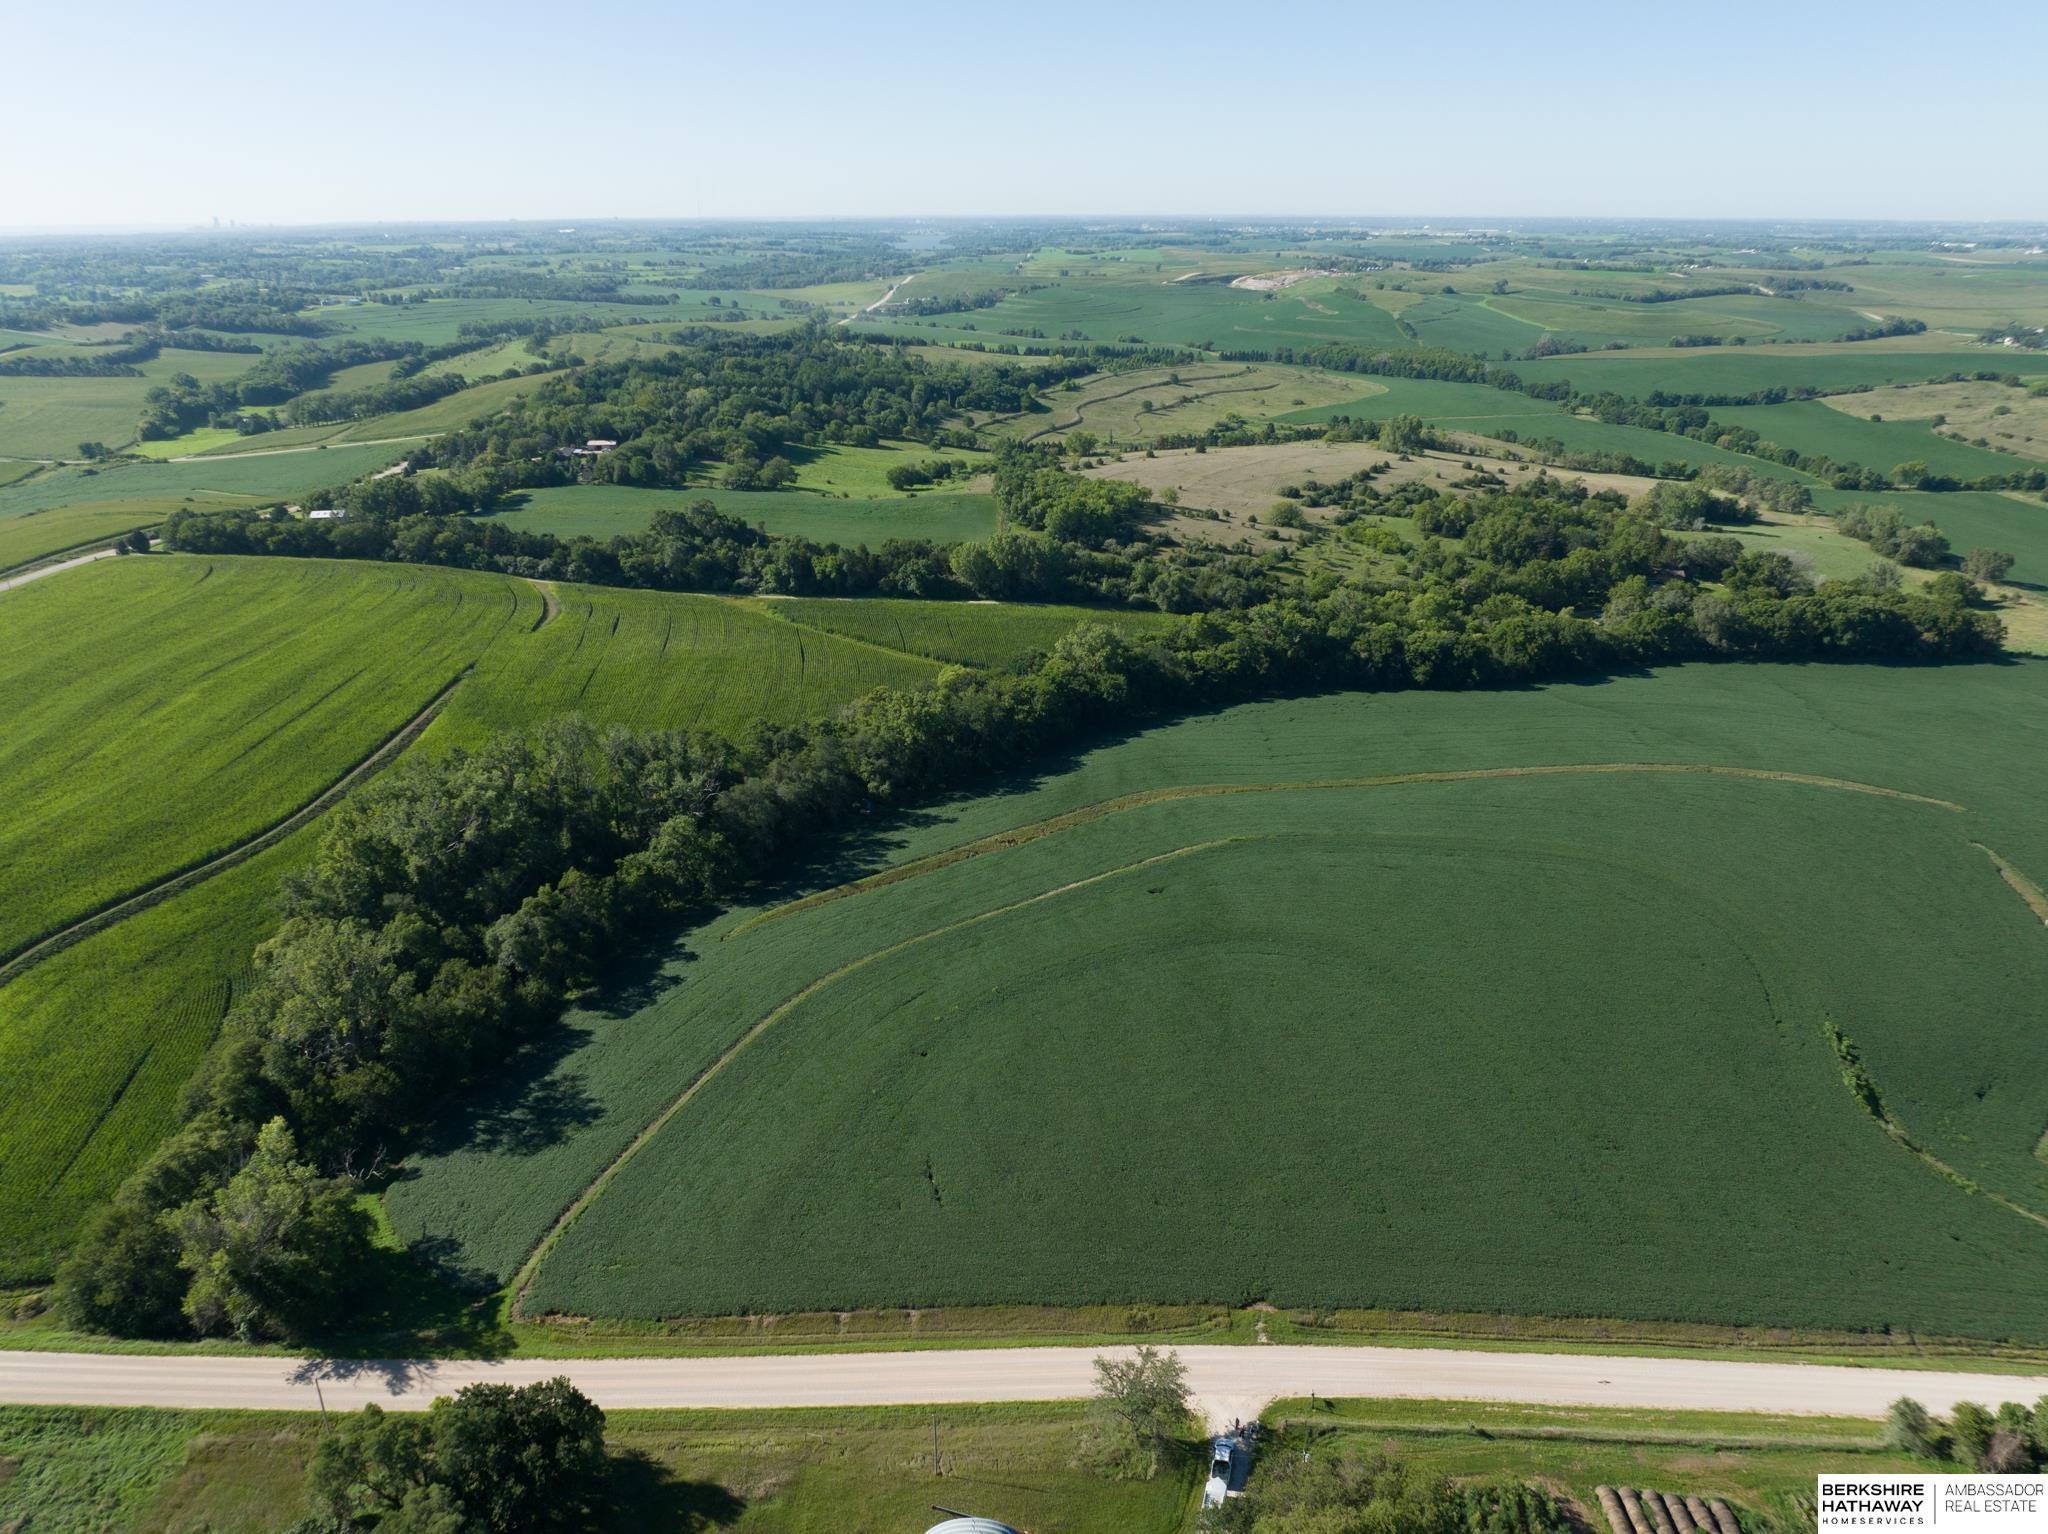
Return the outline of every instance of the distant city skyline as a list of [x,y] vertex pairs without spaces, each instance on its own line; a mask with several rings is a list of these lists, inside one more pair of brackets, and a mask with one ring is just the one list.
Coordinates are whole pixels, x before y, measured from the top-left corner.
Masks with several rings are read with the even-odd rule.
[[173,228],[403,222],[1026,216],[1386,219],[1416,208],[1488,210],[1440,217],[2036,222],[2048,219],[2035,91],[2020,74],[2048,43],[2048,7],[1997,0],[1965,7],[1736,1],[1705,11],[1611,3],[1512,4],[1475,0],[1450,12],[1315,0],[1275,13],[1194,0],[1169,12],[1117,4],[991,15],[915,0],[869,15],[799,0],[764,18],[737,8],[622,0],[596,14],[528,3],[366,3],[348,10],[267,12],[260,27],[199,28],[178,11],[115,0],[82,27],[61,7],[22,8],[11,20],[9,134],[0,154],[0,228]]

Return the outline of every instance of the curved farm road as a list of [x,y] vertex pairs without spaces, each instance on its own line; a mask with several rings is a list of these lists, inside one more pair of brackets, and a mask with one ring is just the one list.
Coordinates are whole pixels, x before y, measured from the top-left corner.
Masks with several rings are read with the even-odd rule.
[[[267,1358],[0,1353],[0,1400],[7,1403],[301,1410],[350,1409],[373,1401],[395,1409],[423,1409],[435,1398],[476,1382],[523,1384],[563,1374],[605,1408],[752,1408],[1059,1400],[1088,1395],[1096,1350],[1077,1347],[673,1359],[465,1361],[301,1361]],[[1851,1367],[1684,1359],[1359,1347],[1195,1345],[1178,1349],[1199,1406],[1213,1423],[1253,1415],[1276,1397],[1309,1395],[1432,1398],[1676,1410],[1745,1410],[1875,1417],[1907,1393],[1939,1413],[1992,1391],[2021,1400],[2048,1393],[2048,1379]]]
[[841,327],[851,325],[854,321],[875,313],[892,301],[898,291],[912,281],[917,273],[912,273],[897,280],[890,286],[882,297],[864,308],[846,316],[838,322]]
[[18,569],[15,573],[0,579],[0,593],[33,581],[104,559],[116,556],[116,550],[110,546],[52,562]]

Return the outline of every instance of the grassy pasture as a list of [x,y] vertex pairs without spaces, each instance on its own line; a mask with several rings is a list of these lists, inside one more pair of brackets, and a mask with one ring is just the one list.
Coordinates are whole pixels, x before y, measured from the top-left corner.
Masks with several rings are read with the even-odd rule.
[[125,463],[97,471],[75,468],[44,474],[23,483],[0,487],[0,526],[15,516],[82,505],[148,502],[160,506],[174,505],[189,497],[197,504],[246,504],[251,501],[292,498],[375,471],[401,458],[403,446],[354,445],[345,447],[252,451],[172,463]]
[[[1889,422],[1929,423],[1931,429],[1972,441],[1981,437],[1999,448],[2032,459],[2048,459],[2048,397],[1999,383],[1971,382],[1887,388],[1853,396],[1829,396],[1824,403],[1849,415],[1864,418],[1875,412]],[[1945,424],[1937,428],[1931,426],[1934,417],[1945,417]]]
[[601,539],[647,531],[655,510],[708,499],[726,513],[776,533],[800,535],[820,542],[877,547],[892,538],[928,539],[945,544],[985,538],[995,531],[997,518],[992,495],[943,492],[843,499],[807,491],[733,491],[707,487],[676,491],[624,486],[593,485],[544,488],[523,493],[520,506],[495,515],[509,525],[568,537],[585,536]]
[[494,413],[515,400],[535,391],[546,381],[546,375],[537,374],[481,383],[414,410],[379,415],[348,424],[332,440],[338,443],[386,441],[431,435],[454,430]]
[[70,506],[48,511],[0,518],[0,570],[22,565],[56,552],[119,535],[134,528],[154,524],[177,502],[130,501]]
[[[1807,455],[1825,456],[1839,463],[1860,465],[1886,473],[1908,460],[1921,460],[1937,471],[1965,479],[2022,472],[2033,466],[2028,460],[1975,447],[1937,434],[1927,420],[1869,420],[1870,413],[1839,408],[1818,399],[1765,406],[1713,407],[1712,418],[1721,424],[1752,428],[1768,440]],[[1860,403],[1861,395],[1837,397]]]
[[772,615],[811,628],[942,662],[995,668],[1046,649],[1081,622],[1099,623],[1131,635],[1158,631],[1182,620],[1153,610],[1126,610],[1057,605],[869,599],[812,599],[762,601],[761,608]]
[[307,313],[335,334],[417,341],[434,346],[457,340],[461,324],[585,315],[624,322],[641,322],[665,317],[664,311],[640,306],[544,299],[501,298],[449,298],[397,305],[373,304],[318,306]]
[[1798,1507],[1810,1503],[1819,1475],[1927,1473],[1928,1463],[1884,1448],[1877,1423],[1869,1419],[1524,1406],[1470,1401],[1299,1399],[1273,1403],[1262,1418],[1279,1435],[1268,1461],[1295,1447],[1318,1456],[1384,1451],[1454,1479],[1526,1480],[1541,1483],[1578,1515],[1580,1528],[1606,1528],[1596,1488],[1609,1485],[1724,1498],[1747,1528],[1793,1528],[1812,1521]]
[[892,442],[869,448],[825,444],[817,446],[787,445],[781,452],[797,470],[795,484],[799,489],[870,499],[903,494],[889,486],[886,477],[890,469],[935,458],[961,459],[978,466],[989,462],[990,454],[970,449],[935,449],[918,442]]
[[1812,346],[1688,349],[1649,355],[1610,353],[1558,357],[1514,364],[1514,371],[1533,382],[1566,379],[1583,392],[1609,391],[1638,399],[1653,393],[1743,396],[1771,388],[1810,388],[1825,392],[1925,381],[1958,372],[1966,376],[1981,370],[2032,376],[2048,372],[2048,354],[1988,348],[1936,350],[1879,341],[1838,348]]
[[1113,441],[1141,443],[1168,434],[1203,430],[1233,415],[1262,418],[1355,397],[1364,390],[1356,377],[1303,368],[1217,363],[1193,367],[1100,374],[1042,394],[1042,408],[982,422],[989,429],[1027,441],[1050,437],[1063,440],[1072,430],[1085,429]]
[[1845,299],[1855,307],[1918,317],[1932,327],[1974,333],[2011,321],[2034,324],[2048,323],[2048,292],[2044,292],[2042,263],[2012,262],[1974,256],[1959,260],[1907,260],[1894,257],[1857,268],[1829,273],[1852,280],[1855,291]]
[[[571,1017],[563,1048],[456,1119],[388,1198],[401,1232],[451,1242],[452,1264],[487,1281],[510,1274],[560,1210],[757,1020],[777,1018],[607,1183],[538,1271],[536,1307],[639,1316],[872,1303],[1275,1298],[1846,1326],[1909,1325],[1935,1334],[2034,1335],[2040,1227],[1955,1187],[1886,1137],[1843,1088],[1820,1026],[1831,1015],[1853,1035],[1896,1116],[1929,1148],[2003,1196],[2048,1209],[2033,1058],[2048,1045],[2014,1020],[2008,998],[2048,964],[2037,921],[1971,844],[1981,838],[2023,869],[2048,866],[2048,842],[2024,765],[2043,743],[2048,664],[1938,672],[1728,666],[1513,694],[1347,697],[1237,708],[1086,752],[1074,765],[876,832],[819,880],[826,886],[1137,790],[1594,761],[1714,763],[1837,776],[1956,798],[1966,813],[1804,785],[1694,776],[1579,776],[1166,800],[745,929],[742,911],[685,934],[622,1006],[600,999]],[[1622,907],[1643,951],[1617,965],[1571,935]],[[1849,1261],[1860,1218],[1926,1229],[1926,1245]],[[1226,1210],[1201,1170],[1245,1168]],[[1818,912],[1797,940],[1773,912]],[[1222,1078],[1259,1080],[1256,1094],[1219,1093]]]
[[[1209,539],[1230,538],[1249,531],[1247,518],[1269,514],[1281,487],[1313,479],[1331,482],[1380,463],[1388,466],[1372,482],[1382,489],[1420,481],[1448,492],[1478,468],[1498,475],[1513,486],[1546,471],[1534,463],[1518,463],[1467,452],[1428,452],[1401,457],[1373,444],[1311,442],[1219,448],[1201,454],[1187,449],[1163,450],[1153,457],[1124,457],[1085,472],[1093,477],[1138,483],[1158,491],[1170,486],[1178,491],[1180,507],[1225,513],[1226,521],[1218,523],[1181,514],[1170,519],[1168,526],[1178,536]],[[1595,489],[1614,488],[1633,495],[1649,487],[1651,480],[1629,476],[1551,471],[1552,477],[1580,481]],[[1312,520],[1329,515],[1309,507],[1304,513]]]
[[106,561],[0,596],[0,710],[11,722],[0,748],[0,783],[13,810],[0,835],[0,952],[6,954],[101,906],[230,847],[311,799],[389,737],[496,642],[537,622],[541,603],[531,585],[436,568],[164,556]]
[[145,392],[181,371],[207,382],[226,380],[246,371],[254,359],[246,354],[167,350],[139,368],[139,376],[92,377],[88,376],[0,377],[0,455],[45,458],[76,458],[81,441],[99,441],[111,448],[134,442]]
[[[765,1411],[607,1411],[606,1434],[614,1465],[612,1501],[601,1526],[650,1534],[693,1534],[713,1526],[751,1534],[892,1534],[931,1522],[930,1503],[949,1501],[995,1509],[1042,1534],[1174,1534],[1184,1526],[1198,1460],[1190,1453],[1151,1482],[1113,1482],[1072,1463],[1085,1409],[1074,1403]],[[27,1513],[37,1534],[100,1534],[115,1528],[141,1534],[276,1534],[299,1517],[305,1504],[305,1467],[324,1424],[317,1414],[0,1407],[0,1462],[20,1466],[0,1487],[0,1520]],[[943,1474],[930,1463],[933,1423],[940,1424]]]
[[128,450],[138,456],[159,461],[235,447],[255,446],[252,439],[229,428],[200,427],[174,438],[158,439],[133,444]]

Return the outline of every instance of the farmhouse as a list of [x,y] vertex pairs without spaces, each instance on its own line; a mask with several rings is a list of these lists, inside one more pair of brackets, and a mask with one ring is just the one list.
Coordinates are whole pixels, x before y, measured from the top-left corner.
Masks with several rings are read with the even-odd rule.
[[345,518],[348,514],[346,509],[338,508],[319,508],[306,511],[307,520],[336,520]]

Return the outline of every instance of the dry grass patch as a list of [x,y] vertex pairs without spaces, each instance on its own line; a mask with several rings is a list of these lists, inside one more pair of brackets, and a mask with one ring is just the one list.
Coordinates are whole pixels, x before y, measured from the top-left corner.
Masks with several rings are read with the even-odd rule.
[[[1545,472],[1541,465],[1476,454],[1429,452],[1400,457],[1375,444],[1312,441],[1197,451],[1187,449],[1163,450],[1153,457],[1126,457],[1087,471],[1091,476],[1143,484],[1156,493],[1173,488],[1184,511],[1165,522],[1165,529],[1177,537],[1229,542],[1248,537],[1287,542],[1282,530],[1252,524],[1270,514],[1281,488],[1313,479],[1331,483],[1383,462],[1389,466],[1372,481],[1380,489],[1424,481],[1449,492],[1477,471],[1497,475],[1512,487]],[[1570,474],[1550,469],[1549,474],[1598,489],[1613,488],[1634,496],[1654,482],[1646,478],[1606,474]],[[1330,521],[1333,510],[1303,507],[1304,516],[1312,525]],[[1197,516],[1193,512],[1212,512],[1216,517]]]
[[1947,420],[1935,430],[1953,439],[1974,443],[1980,438],[1992,446],[2034,459],[2048,459],[2048,397],[1994,381],[1969,382],[1887,387],[1862,393],[1824,397],[1824,404],[1862,420],[1876,414],[1886,420],[1925,420],[1940,416]]

